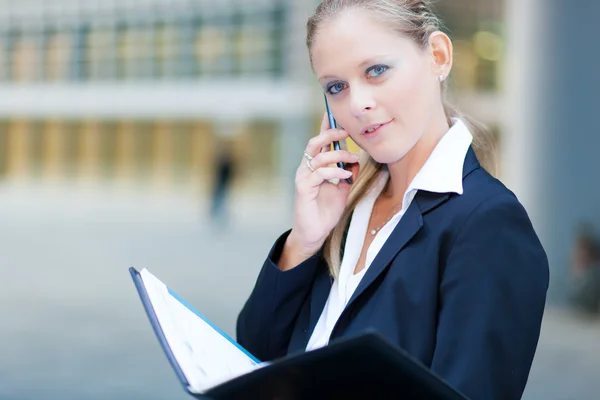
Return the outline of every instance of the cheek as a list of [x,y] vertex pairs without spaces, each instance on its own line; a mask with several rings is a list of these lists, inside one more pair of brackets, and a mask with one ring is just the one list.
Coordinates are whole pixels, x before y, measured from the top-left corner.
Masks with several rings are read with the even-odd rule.
[[410,124],[410,121],[421,120],[430,107],[430,102],[428,93],[430,89],[427,86],[426,78],[423,73],[415,70],[402,75],[398,74],[390,81],[386,102],[391,109],[389,111],[395,114],[400,122]]

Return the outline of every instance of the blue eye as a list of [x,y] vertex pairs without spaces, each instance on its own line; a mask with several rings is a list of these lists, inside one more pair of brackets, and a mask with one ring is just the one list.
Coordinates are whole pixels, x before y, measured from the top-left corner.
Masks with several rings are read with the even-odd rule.
[[334,95],[340,92],[345,88],[345,84],[341,82],[337,82],[332,84],[327,87],[327,92],[333,95]]
[[377,77],[385,73],[389,68],[388,66],[384,65],[376,65],[372,67],[371,67],[367,70],[367,74],[371,77]]

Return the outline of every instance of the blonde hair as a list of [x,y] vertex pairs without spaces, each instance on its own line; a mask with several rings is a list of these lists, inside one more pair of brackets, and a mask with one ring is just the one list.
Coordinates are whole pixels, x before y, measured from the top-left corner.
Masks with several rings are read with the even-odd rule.
[[[396,32],[412,39],[424,49],[428,46],[429,38],[432,33],[442,29],[442,24],[440,20],[432,11],[429,1],[419,0],[323,0],[318,6],[314,15],[309,18],[307,24],[307,37],[306,42],[309,54],[320,26],[347,9],[359,9],[369,12],[378,19],[389,24]],[[367,154],[363,153],[360,162],[361,168],[358,176],[351,188],[347,204],[340,221],[326,239],[324,247],[324,256],[332,276],[337,277],[341,264],[343,243],[353,210],[370,189],[385,165],[380,164]],[[442,87],[444,111],[449,122],[454,118],[460,118],[468,127],[473,136],[473,148],[482,166],[492,174],[496,173],[496,166],[494,142],[489,132],[479,123],[463,115],[450,104],[445,95],[447,90],[447,84],[444,80]]]

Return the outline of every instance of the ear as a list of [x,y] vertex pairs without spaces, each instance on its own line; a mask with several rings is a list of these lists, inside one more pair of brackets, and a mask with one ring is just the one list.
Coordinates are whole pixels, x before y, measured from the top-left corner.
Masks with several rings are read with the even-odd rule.
[[438,31],[431,33],[429,40],[429,50],[432,62],[431,71],[435,78],[441,81],[445,80],[450,73],[453,61],[453,49],[452,42],[448,36],[445,33]]

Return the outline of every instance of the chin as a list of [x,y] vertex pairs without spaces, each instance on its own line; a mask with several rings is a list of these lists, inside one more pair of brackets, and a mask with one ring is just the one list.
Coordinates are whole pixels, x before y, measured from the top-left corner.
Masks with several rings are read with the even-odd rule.
[[391,149],[385,149],[387,150],[369,152],[370,156],[377,162],[381,164],[394,164],[402,160],[406,156],[407,151],[397,151],[399,150],[394,151]]

